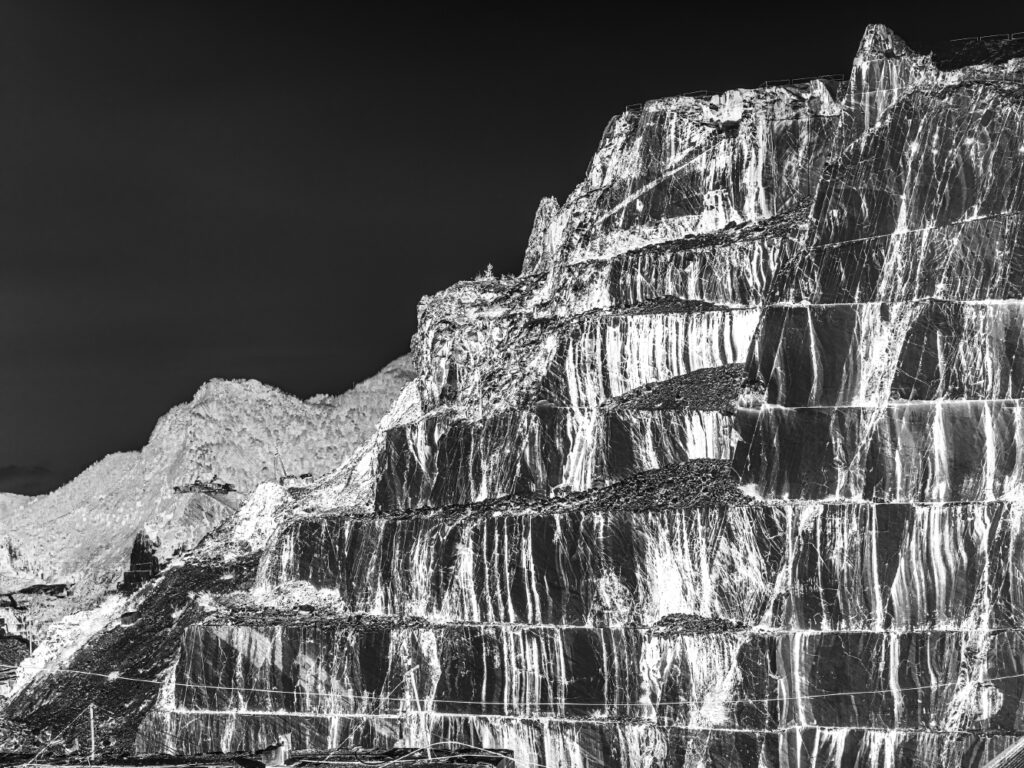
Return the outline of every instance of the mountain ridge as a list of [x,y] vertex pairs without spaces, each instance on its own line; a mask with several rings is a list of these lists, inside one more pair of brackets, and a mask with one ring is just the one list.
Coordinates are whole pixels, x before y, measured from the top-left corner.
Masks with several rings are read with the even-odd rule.
[[91,702],[122,714],[100,725],[117,750],[145,754],[253,751],[277,744],[324,752],[353,745],[369,751],[453,742],[511,750],[522,765],[651,768],[922,768],[939,765],[979,768],[1024,739],[1024,560],[1024,225],[1024,58],[965,54],[947,71],[881,25],[867,28],[846,80],[833,79],[649,101],[611,119],[585,178],[563,205],[546,198],[538,209],[520,276],[463,281],[420,302],[414,349],[417,371],[368,440],[341,466],[294,496],[268,485],[128,601],[131,624],[113,622],[18,692],[5,714],[30,729],[68,720]]
[[[159,419],[143,449],[106,455],[53,493],[37,496],[0,495],[0,592],[14,592],[33,585],[58,583],[74,585],[73,600],[51,601],[28,619],[28,634],[38,639],[48,622],[74,609],[88,607],[117,584],[130,566],[127,554],[140,534],[155,544],[153,555],[162,561],[193,545],[241,505],[241,499],[263,481],[278,481],[286,474],[324,473],[342,461],[375,425],[412,373],[405,355],[340,396],[317,395],[304,401],[255,380],[212,380],[201,385],[190,401],[176,406]],[[184,493],[174,490],[218,479],[234,488],[225,494]]]

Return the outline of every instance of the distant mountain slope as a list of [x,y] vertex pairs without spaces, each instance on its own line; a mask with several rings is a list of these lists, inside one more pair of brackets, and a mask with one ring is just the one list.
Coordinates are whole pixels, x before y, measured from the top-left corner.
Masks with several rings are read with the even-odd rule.
[[[92,465],[74,480],[50,494],[32,497],[0,493],[0,594],[35,584],[74,583],[73,601],[50,601],[48,607],[39,607],[26,629],[33,631],[55,617],[84,606],[100,594],[117,586],[129,564],[129,555],[138,534],[143,533],[157,545],[156,554],[162,561],[178,550],[189,547],[239,505],[241,497],[262,482],[278,480],[283,474],[320,474],[338,466],[371,432],[415,371],[408,354],[340,396],[319,395],[304,401],[253,380],[213,380],[202,385],[191,402],[177,406],[160,419],[142,451],[112,454]],[[215,480],[232,485],[234,490],[217,494],[174,490],[190,484]]]
[[948,55],[917,54],[885,26],[867,28],[848,77],[649,101],[611,120],[583,184],[562,205],[542,203],[521,276],[482,276],[422,300],[414,343],[418,372],[364,446],[296,498],[271,483],[255,491],[240,511],[127,600],[63,624],[65,638],[23,664],[3,716],[32,735],[59,736],[49,754],[69,753],[96,733],[109,756],[250,752],[279,745],[323,753],[460,744],[512,751],[516,764],[533,768],[915,768],[1020,765],[1013,746],[1024,734],[1024,36],[957,41]]

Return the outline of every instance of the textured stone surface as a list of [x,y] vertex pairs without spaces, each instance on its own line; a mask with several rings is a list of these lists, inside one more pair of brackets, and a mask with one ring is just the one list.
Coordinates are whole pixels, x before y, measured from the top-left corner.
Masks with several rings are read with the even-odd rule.
[[[167,630],[159,651],[121,663],[125,629],[100,634],[67,664],[99,673],[144,668],[162,684],[120,695],[132,712],[106,729],[141,752],[254,749],[289,734],[293,745],[311,748],[415,746],[445,740],[512,750],[522,765],[804,768],[978,768],[1024,742],[1024,414],[1021,409],[1024,252],[1018,232],[1024,197],[1024,65],[1014,44],[966,43],[933,56],[914,52],[885,27],[871,26],[855,56],[850,79],[653,101],[612,118],[583,183],[561,205],[549,197],[538,209],[521,276],[467,281],[421,301],[415,346],[418,374],[370,439],[349,461],[290,503],[256,504],[142,593],[139,611]],[[37,680],[14,700],[8,714],[32,726],[110,691],[99,678],[72,686],[58,673]],[[197,577],[250,561],[255,572],[190,596]]]
[[[376,376],[340,396],[318,396],[304,402],[256,381],[212,381],[203,385],[190,403],[179,405],[161,419],[141,452],[113,454],[93,465],[67,485],[45,496],[0,496],[0,594],[37,584],[58,583],[73,585],[72,600],[26,601],[37,608],[20,617],[16,630],[41,639],[48,623],[75,609],[86,607],[122,580],[136,536],[142,531],[157,544],[156,556],[163,561],[177,551],[194,546],[211,529],[238,510],[246,494],[263,481],[277,482],[283,474],[322,473],[334,468],[371,434],[374,426],[413,375],[407,358],[401,358]],[[215,478],[232,485],[236,492],[213,495],[175,492],[175,488]]]

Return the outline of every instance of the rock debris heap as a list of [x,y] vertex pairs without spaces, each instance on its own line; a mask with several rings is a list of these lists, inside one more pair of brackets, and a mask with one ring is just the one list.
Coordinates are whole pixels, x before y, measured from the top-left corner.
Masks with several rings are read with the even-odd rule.
[[417,376],[363,450],[296,501],[243,508],[246,537],[226,527],[137,596],[138,621],[97,634],[67,665],[24,688],[7,713],[27,726],[64,722],[94,700],[111,713],[99,726],[110,743],[144,753],[256,749],[288,737],[293,748],[418,746],[451,742],[513,750],[519,765],[864,767],[982,766],[1024,737],[1024,353],[1024,63],[1020,41],[970,43],[941,55],[917,54],[883,26],[868,28],[847,81],[823,81],[652,101],[611,120],[584,181],[563,204],[541,202],[521,276],[462,283],[420,304]]

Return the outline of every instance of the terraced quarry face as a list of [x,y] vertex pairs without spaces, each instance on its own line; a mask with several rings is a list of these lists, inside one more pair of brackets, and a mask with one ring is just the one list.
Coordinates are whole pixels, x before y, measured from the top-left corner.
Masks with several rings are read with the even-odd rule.
[[1019,41],[964,47],[944,58],[914,53],[885,27],[870,27],[856,56],[850,78],[650,102],[611,120],[584,181],[563,204],[542,202],[521,276],[464,282],[421,302],[415,346],[419,376],[355,457],[295,501],[243,514],[248,530],[274,530],[267,538],[240,536],[230,522],[137,597],[138,623],[96,635],[61,672],[38,678],[12,703],[7,716],[31,726],[56,721],[99,697],[116,713],[100,726],[114,743],[143,753],[253,750],[288,738],[293,749],[376,748],[451,743],[513,750],[519,765],[805,768],[1009,765],[1024,736],[1024,478],[1021,331],[1024,315],[1024,70]]

